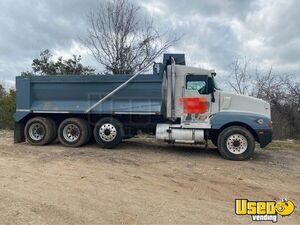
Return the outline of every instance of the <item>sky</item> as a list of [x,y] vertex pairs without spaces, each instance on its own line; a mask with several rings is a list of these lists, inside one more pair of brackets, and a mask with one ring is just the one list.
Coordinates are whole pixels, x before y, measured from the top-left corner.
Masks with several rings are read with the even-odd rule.
[[[132,0],[141,7],[141,11],[146,15],[152,17],[156,26],[162,33],[169,32],[173,34],[183,35],[180,41],[167,51],[174,53],[185,53],[187,64],[193,66],[216,70],[218,76],[225,79],[231,72],[232,62],[237,58],[246,57],[253,67],[268,70],[271,66],[274,72],[280,74],[293,74],[300,77],[300,0],[294,0],[195,0]],[[74,54],[82,56],[84,65],[88,65],[97,69],[97,72],[101,72],[102,68],[93,58],[79,39],[86,37],[89,26],[87,18],[88,13],[97,9],[100,0],[0,0],[0,82],[6,87],[13,87],[15,78],[23,71],[30,70],[32,59],[37,58],[42,50],[50,49],[55,57],[60,56],[68,57]]]

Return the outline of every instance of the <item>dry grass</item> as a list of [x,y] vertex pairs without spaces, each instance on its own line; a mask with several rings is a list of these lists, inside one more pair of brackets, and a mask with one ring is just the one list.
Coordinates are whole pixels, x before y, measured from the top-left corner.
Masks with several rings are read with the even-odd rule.
[[275,140],[266,147],[267,150],[300,150],[300,140]]
[[[9,131],[0,131],[0,224],[87,224],[221,224],[251,224],[251,217],[234,215],[234,203],[236,198],[241,198],[271,200],[286,197],[290,198],[298,205],[300,201],[300,151],[288,150],[292,146],[300,143],[274,142],[270,147],[282,144],[282,150],[263,150],[257,149],[251,160],[240,162],[225,160],[221,157],[216,149],[206,149],[200,146],[184,145],[169,145],[165,143],[160,143],[150,136],[141,137],[125,140],[118,148],[111,150],[99,148],[94,142],[80,148],[65,148],[57,142],[46,146],[31,146],[25,143],[13,144],[13,133]],[[299,224],[300,218],[300,212],[296,210],[291,216],[279,218],[279,223],[290,224]]]

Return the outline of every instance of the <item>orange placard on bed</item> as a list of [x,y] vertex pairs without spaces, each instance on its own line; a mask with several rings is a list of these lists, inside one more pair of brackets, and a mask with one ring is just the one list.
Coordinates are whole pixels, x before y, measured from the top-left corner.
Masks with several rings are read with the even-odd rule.
[[207,98],[203,97],[182,97],[184,98],[180,98],[180,102],[183,104],[184,112],[184,113],[197,114],[203,114],[207,112],[208,112],[208,108],[209,104]]

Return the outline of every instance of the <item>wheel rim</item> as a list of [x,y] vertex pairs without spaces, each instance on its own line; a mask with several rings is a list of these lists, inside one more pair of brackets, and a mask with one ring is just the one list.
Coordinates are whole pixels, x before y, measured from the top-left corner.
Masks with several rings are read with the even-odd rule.
[[81,132],[80,134],[80,128],[75,124],[69,124],[65,126],[63,130],[63,135],[64,139],[68,141],[69,142],[74,142],[78,140],[80,136]]
[[114,125],[107,123],[105,124],[104,124],[100,127],[99,131],[99,135],[101,139],[108,142],[112,141],[116,138],[117,134],[117,131]]
[[246,137],[240,134],[233,134],[227,138],[226,144],[227,148],[231,153],[236,154],[240,154],[244,153],[247,149],[248,145],[248,141],[247,141]]
[[30,125],[29,130],[29,135],[32,140],[36,141],[40,141],[44,138],[45,134],[45,130],[43,125],[39,123],[34,123]]

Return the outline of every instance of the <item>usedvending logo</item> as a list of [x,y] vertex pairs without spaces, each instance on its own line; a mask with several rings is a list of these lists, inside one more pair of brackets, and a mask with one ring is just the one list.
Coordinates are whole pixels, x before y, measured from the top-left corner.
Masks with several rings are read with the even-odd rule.
[[271,221],[275,224],[278,220],[279,215],[283,217],[285,216],[289,216],[293,213],[295,209],[295,205],[292,201],[287,199],[283,199],[279,201],[250,201],[247,199],[236,199],[235,202],[235,211],[236,215],[247,215],[251,216],[253,222],[254,221]]

